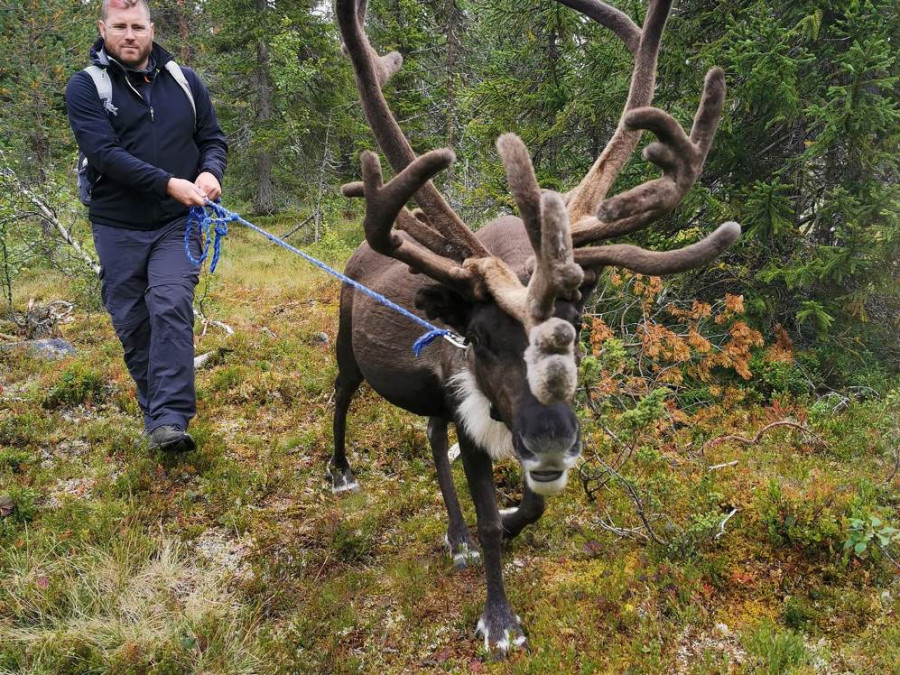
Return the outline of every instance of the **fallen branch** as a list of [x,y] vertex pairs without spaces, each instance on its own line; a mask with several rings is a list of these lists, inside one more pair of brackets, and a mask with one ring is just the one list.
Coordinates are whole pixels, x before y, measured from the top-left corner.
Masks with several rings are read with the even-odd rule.
[[900,468],[900,442],[897,441],[900,439],[900,425],[897,424],[897,417],[893,416],[894,422],[885,436],[886,440],[893,453],[893,459],[894,461],[892,469],[887,477],[882,481],[881,485],[888,485],[892,483]]
[[712,471],[727,467],[736,466],[739,462],[737,459],[733,461],[727,462],[715,465],[710,466],[706,469],[709,471]]
[[621,538],[637,539],[646,543],[651,541],[650,537],[646,534],[641,527],[626,528],[617,526],[613,523],[612,516],[605,510],[605,518],[598,518],[597,523],[602,529],[612,533]]
[[194,304],[193,309],[194,316],[198,318],[203,326],[203,329],[200,336],[205,335],[207,327],[211,325],[220,329],[230,336],[230,335],[234,335],[235,331],[227,324],[220,321],[208,319],[198,307]]
[[637,490],[631,482],[610,466],[597,457],[605,470],[622,484],[632,501],[634,505],[637,514],[643,524],[649,539],[660,545],[666,546],[668,542],[660,538],[655,532],[651,526],[642,500]]
[[719,526],[719,530],[713,539],[718,539],[725,534],[725,526],[728,521],[736,514],[738,510],[737,508],[733,508],[731,512],[725,516],[725,518],[720,522]]
[[[626,444],[610,429],[603,422],[601,413],[592,401],[589,387],[585,384],[584,389],[587,404],[595,415],[595,419],[597,423],[618,449],[619,453],[612,464],[616,471],[621,470],[630,458],[635,448],[634,443]],[[584,460],[579,467],[579,477],[586,495],[591,502],[595,500],[594,495],[606,486],[609,481],[614,477],[612,473],[604,469],[593,469],[590,460]],[[595,451],[594,456],[599,463],[607,466]],[[590,484],[596,481],[596,485]]]
[[13,320],[28,340],[50,336],[56,334],[56,325],[68,318],[73,312],[75,304],[61,300],[53,301],[45,305],[38,305],[32,297],[28,303],[26,310],[21,320],[14,314]]
[[892,470],[890,474],[882,481],[881,485],[887,485],[891,483],[897,474],[900,469],[900,446],[896,446],[894,449],[894,465]]
[[315,217],[318,215],[318,212],[316,211],[305,219],[300,223],[280,237],[285,240],[297,232]]
[[888,552],[885,547],[881,545],[878,541],[874,541],[875,545],[881,552],[885,557],[888,560],[892,563],[897,570],[900,570],[900,565]]
[[774,428],[785,426],[797,429],[806,434],[812,437],[822,446],[827,448],[829,446],[824,441],[806,427],[798,423],[787,420],[780,420],[769,424],[762,428],[754,437],[749,439],[736,435],[728,435],[712,439],[704,444],[701,449],[702,454],[708,447],[712,447],[728,441],[735,441],[747,445],[754,445],[759,443],[763,435],[768,431]]
[[199,355],[194,358],[194,369],[197,370],[215,364],[224,354],[232,351],[232,350],[221,347]]
[[[23,184],[9,167],[0,167],[0,175],[10,181],[17,191],[27,199],[37,210],[34,215],[53,227],[67,244],[74,250],[77,255],[90,269],[95,275],[100,276],[102,266],[87,253],[73,236],[70,230],[61,222],[53,208],[49,205],[45,199]],[[229,335],[234,335],[234,330],[228,325],[220,321],[208,319],[196,305],[193,308],[194,315],[202,322],[204,335],[209,325],[219,328]]]

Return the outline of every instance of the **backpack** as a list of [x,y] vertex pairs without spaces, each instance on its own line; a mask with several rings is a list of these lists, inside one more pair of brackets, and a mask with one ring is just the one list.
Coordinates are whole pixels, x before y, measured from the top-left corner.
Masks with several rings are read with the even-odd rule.
[[[90,206],[92,190],[102,175],[95,169],[89,166],[87,158],[79,149],[76,170],[78,195],[81,202],[86,206]],[[112,84],[106,69],[93,64],[83,69],[89,74],[95,85],[99,97],[105,110],[112,115],[118,115],[118,108],[112,104]],[[166,63],[165,67],[182,89],[190,102],[194,115],[194,122],[196,127],[196,105],[189,85],[179,65],[175,61],[171,60]]]

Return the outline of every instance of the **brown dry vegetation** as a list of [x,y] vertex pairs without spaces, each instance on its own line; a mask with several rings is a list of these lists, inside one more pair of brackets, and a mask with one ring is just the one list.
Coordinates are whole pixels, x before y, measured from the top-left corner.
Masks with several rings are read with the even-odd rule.
[[[212,326],[197,341],[197,353],[226,348],[214,365],[198,373],[197,451],[177,459],[150,454],[140,443],[136,401],[107,317],[80,307],[60,331],[79,353],[60,362],[44,362],[19,349],[0,351],[0,493],[12,506],[0,511],[0,673],[312,673],[379,672],[900,673],[896,540],[877,539],[897,520],[897,392],[865,400],[803,397],[760,376],[791,362],[790,347],[776,336],[753,336],[733,295],[714,307],[691,305],[633,325],[624,337],[598,313],[584,344],[592,352],[578,404],[587,442],[582,486],[577,479],[506,552],[505,571],[511,601],[529,632],[530,649],[499,663],[486,659],[472,633],[484,599],[480,566],[455,573],[442,545],[445,519],[426,444],[423,420],[390,407],[365,386],[353,405],[348,432],[350,457],[364,490],[334,498],[323,476],[330,447],[331,386],[335,371],[332,350],[315,339],[319,331],[335,338],[339,284],[248,232],[232,230],[217,274],[205,277],[204,312],[235,327],[232,338]],[[43,273],[20,287],[17,302],[69,299],[65,280]],[[358,234],[329,237],[312,252],[340,265]],[[619,280],[618,289],[650,307],[660,288],[654,280]],[[495,471],[503,503],[517,496],[521,474],[515,464],[499,464]],[[780,419],[805,427],[774,426],[755,442],[711,441],[728,434],[749,438]],[[649,541],[627,485],[637,493],[657,542]],[[704,383],[705,391],[688,403],[684,376]],[[845,549],[871,533],[866,550]],[[453,466],[459,490],[466,494],[460,466]],[[467,520],[474,525],[472,505],[463,499]]]

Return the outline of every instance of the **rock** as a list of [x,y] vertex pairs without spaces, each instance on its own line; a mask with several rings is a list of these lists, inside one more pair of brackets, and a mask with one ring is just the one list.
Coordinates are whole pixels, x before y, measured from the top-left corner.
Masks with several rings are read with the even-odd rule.
[[90,499],[92,496],[92,491],[96,484],[96,480],[91,477],[84,477],[65,480],[58,480],[55,486],[51,490],[44,503],[47,508],[53,509],[57,509],[62,507],[66,499]]
[[12,498],[7,495],[0,495],[0,518],[10,516],[15,509],[15,503]]
[[239,539],[232,538],[228,532],[220,528],[213,528],[203,532],[194,545],[197,554],[211,563],[221,571],[230,573],[239,579],[244,580],[252,578],[253,574],[251,566],[246,559],[254,549],[255,545],[251,536],[247,533]]
[[76,353],[75,347],[66,341],[60,338],[34,340],[30,342],[31,349],[36,351],[42,357],[51,360],[57,360]]
[[58,360],[77,353],[75,347],[66,341],[60,338],[45,338],[4,344],[0,346],[0,350],[7,350],[16,347],[26,347],[36,355],[47,360]]
[[310,340],[313,345],[327,345],[330,343],[330,339],[326,332],[316,332],[311,336]]

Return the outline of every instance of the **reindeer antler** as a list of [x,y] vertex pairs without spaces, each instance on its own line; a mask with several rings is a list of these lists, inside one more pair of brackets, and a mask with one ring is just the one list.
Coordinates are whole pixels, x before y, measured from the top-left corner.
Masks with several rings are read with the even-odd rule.
[[[689,137],[669,114],[649,106],[653,94],[656,65],[662,35],[672,0],[651,0],[636,49],[634,31],[620,12],[596,0],[557,0],[562,4],[575,8],[614,31],[636,57],[628,100],[614,135],[580,185],[570,195],[568,211],[572,226],[572,239],[575,247],[635,231],[671,212],[678,204],[700,175],[721,115],[725,93],[724,75],[721,69],[713,68],[707,74],[699,107]],[[714,258],[738,238],[741,227],[730,221],[722,225],[711,235],[696,244],[677,250],[658,253],[626,245],[618,245],[576,249],[575,260],[586,268],[617,265],[648,274],[674,273],[702,265]],[[643,129],[653,132],[658,138],[644,150],[643,157],[663,169],[663,175],[605,201],[607,192],[637,144]]]
[[578,11],[613,31],[622,41],[628,50],[633,54],[637,51],[641,40],[641,31],[628,15],[621,11],[598,0],[558,0],[558,2]]
[[573,260],[571,235],[568,218],[562,198],[558,193],[547,191],[541,194],[527,149],[519,137],[512,133],[502,135],[496,143],[505,168],[510,189],[515,199],[535,254],[534,271],[527,289],[526,311],[529,323],[538,323],[552,316],[556,298],[561,297],[573,299],[583,279],[583,272]]
[[456,158],[449,149],[433,150],[417,158],[384,186],[380,160],[375,152],[364,151],[361,156],[361,163],[363,182],[350,184],[342,188],[346,196],[364,196],[366,200],[366,215],[363,223],[367,240],[374,250],[387,256],[400,243],[400,237],[392,232],[393,224],[398,215],[412,196],[417,191],[434,175],[449,166]]
[[[366,12],[366,0],[336,0],[336,12],[346,51],[353,64],[358,88],[366,117],[378,143],[395,172],[401,172],[415,160],[415,154],[384,99],[382,88],[389,78],[402,67],[402,57],[395,51],[381,58],[372,48],[363,29]],[[472,232],[446,202],[429,180],[415,193],[414,198],[424,212],[431,227],[441,235],[453,258],[459,262],[472,257],[485,257],[490,255],[486,248],[477,240]]]
[[[409,264],[411,268],[479,299],[486,288],[506,312],[521,319],[527,328],[552,317],[556,297],[574,297],[584,272],[574,263],[570,230],[560,196],[541,195],[525,145],[514,135],[503,136],[497,143],[509,177],[511,189],[519,207],[538,261],[527,289],[505,262],[491,255],[456,215],[429,181],[431,177],[454,161],[450,150],[429,152],[418,159],[390,111],[382,93],[383,84],[402,66],[402,58],[396,52],[380,58],[373,50],[363,30],[366,3],[361,0],[337,0],[337,14],[347,51],[357,75],[357,83],[367,120],[397,176],[383,187],[380,163],[372,153],[364,153],[362,160],[364,183],[344,187],[345,195],[366,197],[365,238],[373,249]],[[424,219],[411,214],[403,206],[412,196],[424,212]],[[411,236],[402,238],[392,231],[396,219],[396,227]],[[628,28],[622,14],[618,13],[619,23]]]
[[577,188],[569,194],[568,209],[569,218],[575,230],[579,227],[579,222],[586,217],[593,217],[599,205],[640,140],[640,131],[627,128],[624,123],[624,114],[636,108],[648,106],[652,102],[658,54],[662,35],[671,5],[673,0],[651,0],[637,46],[633,49],[636,28],[624,14],[602,3],[588,0],[557,0],[562,4],[575,8],[607,27],[612,29],[635,55],[635,61],[630,88],[623,115],[613,136],[603,151]]
[[[438,233],[426,233],[427,226],[416,219],[405,208],[405,203],[437,173],[447,168],[455,159],[454,153],[446,148],[429,152],[415,159],[402,171],[384,186],[380,161],[376,153],[368,151],[362,153],[361,159],[363,182],[347,184],[341,189],[346,197],[364,197],[366,202],[366,213],[363,224],[367,242],[377,252],[397,259],[441,282],[463,291],[472,291],[478,286],[471,273],[450,259],[442,256],[419,243],[423,239],[434,247],[445,245],[445,241]],[[402,212],[405,216],[404,220],[409,232],[418,242],[402,237],[393,231],[393,223]]]
[[705,238],[694,244],[675,250],[662,252],[650,251],[636,246],[621,244],[575,249],[575,258],[577,263],[585,268],[596,268],[606,266],[619,266],[642,274],[661,275],[678,273],[701,266],[711,261],[729,247],[740,237],[741,227],[736,222],[726,222]]
[[663,177],[644,183],[601,203],[597,211],[597,217],[583,219],[573,234],[573,239],[577,245],[635,231],[672,211],[693,185],[701,172],[720,118],[725,94],[724,74],[720,68],[713,68],[707,73],[702,97],[689,138],[672,116],[658,109],[649,107],[632,110],[624,116],[624,125],[631,129],[644,129],[652,131],[659,139],[645,147],[642,157],[663,169]]

